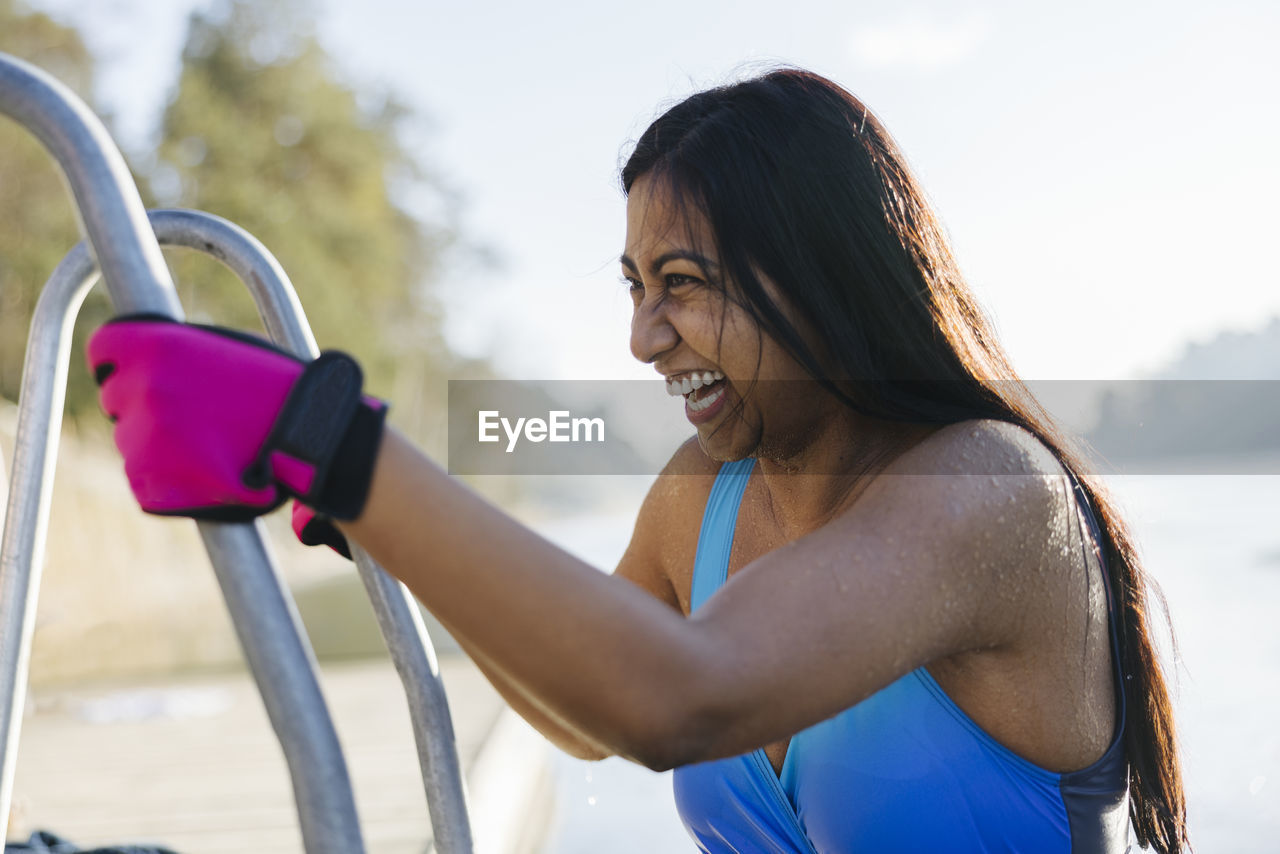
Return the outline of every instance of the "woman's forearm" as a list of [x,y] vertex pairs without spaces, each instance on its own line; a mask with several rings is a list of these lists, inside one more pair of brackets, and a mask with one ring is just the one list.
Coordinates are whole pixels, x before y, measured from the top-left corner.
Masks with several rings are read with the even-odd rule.
[[684,617],[629,582],[603,574],[537,535],[480,498],[414,449],[402,436],[388,429],[378,460],[369,499],[361,518],[342,527],[412,591],[473,652],[538,700],[536,704],[610,751],[651,764],[652,751],[669,750],[672,733],[683,730],[683,719],[702,672],[692,631]]
[[608,748],[569,726],[551,713],[494,662],[452,628],[442,622],[463,650],[513,710],[558,748],[578,759],[597,760],[606,758],[612,754]]

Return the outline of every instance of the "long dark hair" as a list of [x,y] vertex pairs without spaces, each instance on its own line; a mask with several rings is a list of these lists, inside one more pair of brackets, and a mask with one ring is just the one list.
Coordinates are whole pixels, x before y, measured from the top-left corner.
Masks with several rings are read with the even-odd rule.
[[[1141,566],[1133,536],[1101,483],[1090,475],[1084,454],[1022,384],[959,271],[941,225],[888,132],[860,101],[836,84],[811,72],[785,69],[695,94],[668,110],[644,132],[621,172],[624,193],[644,174],[658,180],[679,203],[695,205],[712,227],[723,278],[759,325],[831,392],[862,415],[898,421],[944,424],[971,419],[995,419],[1014,423],[1035,434],[1082,484],[1100,522],[1113,597],[1119,606],[1119,634],[1127,704],[1124,739],[1130,777],[1130,818],[1139,843],[1170,853],[1189,849],[1183,791],[1170,698],[1148,627],[1149,599],[1164,600]],[[765,290],[762,279],[774,282],[808,331],[803,335]]]

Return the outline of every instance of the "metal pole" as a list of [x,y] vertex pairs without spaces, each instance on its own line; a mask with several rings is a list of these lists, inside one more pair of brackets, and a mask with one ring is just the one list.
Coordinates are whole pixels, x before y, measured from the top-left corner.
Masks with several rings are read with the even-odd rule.
[[436,657],[415,599],[405,586],[390,575],[356,543],[350,543],[351,550],[397,671],[405,689],[433,828],[434,848],[441,854],[471,854],[474,846],[451,715]]
[[6,833],[27,684],[31,637],[34,627],[51,492],[62,413],[73,318],[97,273],[84,243],[79,245],[58,265],[41,294],[34,316],[24,366],[7,513],[0,550],[0,752],[0,840]]
[[35,135],[59,164],[73,196],[82,231],[88,238],[116,309],[122,312],[154,312],[181,319],[182,312],[169,272],[146,220],[144,209],[125,162],[100,121],[72,91],[44,71],[5,54],[0,54],[0,113],[6,114]]
[[[466,797],[449,706],[436,656],[413,596],[405,586],[383,570],[364,550],[353,544],[352,552],[383,636],[406,693],[432,825],[435,850],[443,854],[470,854],[473,847]],[[273,255],[252,235],[228,221],[205,212],[163,209],[149,214],[161,244],[185,246],[215,256],[248,285],[272,341],[303,358],[315,358],[319,352],[292,283]]]
[[[237,630],[290,769],[304,843],[308,852],[364,852],[363,844],[346,766],[316,678],[314,657],[300,630],[298,617],[287,595],[277,595],[282,586],[259,531],[252,526],[201,522],[199,529],[236,621]],[[97,257],[113,303],[120,312],[150,311],[181,319],[182,312],[156,240],[147,223],[141,202],[120,154],[99,121],[71,91],[41,70],[6,55],[0,55],[0,110],[31,130],[57,160],[70,186],[83,229]],[[17,734],[24,697],[35,598],[28,567],[22,568],[5,556],[0,572],[26,576],[0,579],[0,591],[25,594],[3,608],[17,620],[0,628],[6,639],[18,642],[0,655],[0,692],[6,730],[0,762],[0,829],[6,829],[16,757]],[[23,481],[14,476],[5,533],[6,543],[20,505],[25,501]],[[47,433],[51,425],[46,411],[34,417]],[[34,331],[28,348],[40,346]],[[40,442],[28,433],[27,442]]]

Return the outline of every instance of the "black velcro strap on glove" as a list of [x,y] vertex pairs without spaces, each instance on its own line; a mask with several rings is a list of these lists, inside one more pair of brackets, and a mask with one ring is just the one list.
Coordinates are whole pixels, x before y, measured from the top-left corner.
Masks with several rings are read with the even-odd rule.
[[[339,351],[326,351],[307,365],[290,391],[255,462],[243,477],[248,486],[264,486],[274,481],[321,514],[344,520],[357,519],[366,501],[388,408],[382,401],[371,402],[362,395],[363,374],[353,357]],[[310,484],[303,485],[283,471],[276,456],[281,454],[311,469]]]

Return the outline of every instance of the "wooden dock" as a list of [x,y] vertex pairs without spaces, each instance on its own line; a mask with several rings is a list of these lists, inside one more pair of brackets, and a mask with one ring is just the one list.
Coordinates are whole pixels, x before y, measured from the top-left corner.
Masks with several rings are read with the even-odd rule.
[[[247,672],[93,688],[46,690],[31,694],[23,723],[9,840],[26,839],[33,829],[48,829],[82,846],[151,842],[185,854],[297,854],[303,850],[286,765],[256,690]],[[430,825],[407,708],[398,677],[388,661],[376,660],[323,666],[321,680],[346,756],[369,854],[420,854],[432,850]],[[539,850],[552,809],[548,745],[511,712],[464,655],[442,655],[441,665],[468,787],[477,854],[532,854]]]

